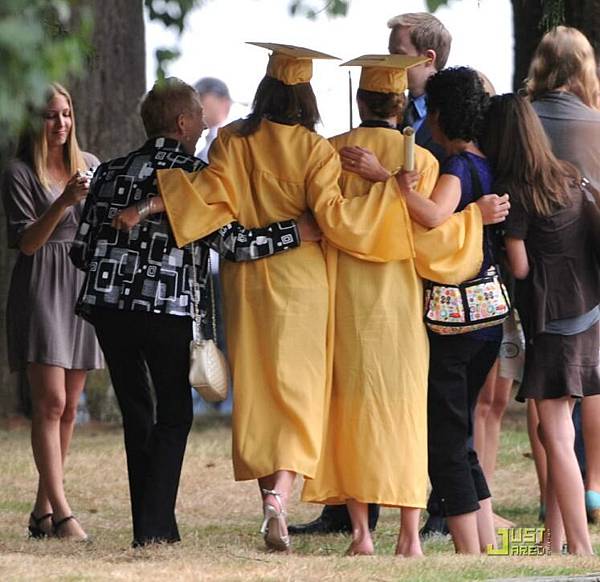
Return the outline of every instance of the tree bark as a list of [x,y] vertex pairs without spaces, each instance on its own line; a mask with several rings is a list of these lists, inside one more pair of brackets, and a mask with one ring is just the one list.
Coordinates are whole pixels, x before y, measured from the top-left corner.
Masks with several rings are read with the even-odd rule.
[[523,83],[527,75],[532,56],[537,46],[543,35],[543,31],[541,27],[542,9],[541,2],[528,0],[511,0],[513,5],[514,47],[514,59],[513,90],[516,91],[523,87]]
[[[18,381],[17,375],[9,374],[6,335],[6,307],[10,278],[16,257],[16,251],[8,249],[6,231],[6,217],[4,211],[4,206],[0,203],[0,415],[5,416],[25,411],[19,410]],[[10,144],[0,148],[0,173],[4,168],[6,163],[13,155],[13,148]]]
[[92,9],[94,26],[93,39],[93,49],[85,76],[70,83],[77,117],[77,133],[82,147],[98,156],[102,161],[127,153],[144,142],[144,133],[138,110],[138,104],[146,89],[145,68],[145,36],[142,0],[86,0],[86,4]]

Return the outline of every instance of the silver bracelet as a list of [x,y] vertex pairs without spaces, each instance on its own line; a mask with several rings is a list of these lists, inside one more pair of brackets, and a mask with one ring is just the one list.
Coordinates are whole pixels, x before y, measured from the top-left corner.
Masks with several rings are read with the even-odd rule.
[[152,199],[150,198],[137,203],[136,208],[141,221],[149,216],[151,212],[152,206]]

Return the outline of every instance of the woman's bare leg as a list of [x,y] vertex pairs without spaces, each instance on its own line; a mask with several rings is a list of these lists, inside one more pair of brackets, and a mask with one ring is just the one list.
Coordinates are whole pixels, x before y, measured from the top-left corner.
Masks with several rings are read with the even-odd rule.
[[585,449],[586,489],[600,493],[600,395],[584,397],[582,403],[582,426]]
[[473,438],[474,448],[489,485],[489,480],[486,468],[486,458],[489,447],[488,444],[488,431],[490,414],[493,404],[495,392],[495,387],[497,379],[498,358],[489,372],[478,396],[474,412],[474,433]]
[[351,499],[347,501],[347,506],[350,516],[352,524],[352,542],[347,552],[348,555],[370,555],[374,554],[374,548],[368,524],[368,504]]
[[480,509],[476,512],[477,522],[477,527],[480,552],[484,554],[487,550],[488,546],[496,547],[496,538],[494,524],[494,515],[492,509],[492,497],[479,501]]
[[536,404],[542,429],[543,443],[547,455],[548,471],[561,513],[563,521],[569,552],[573,554],[589,555],[593,553],[587,523],[584,496],[584,488],[582,480],[574,450],[575,433],[571,415],[572,409],[572,399],[567,398],[537,400]]
[[546,505],[546,496],[547,462],[545,450],[540,440],[538,431],[539,419],[535,400],[529,399],[527,402],[527,421],[528,433],[534,462],[537,476],[540,494],[540,505]]
[[544,542],[551,549],[552,553],[557,554],[561,553],[565,536],[565,532],[561,512],[558,503],[551,474],[547,475],[545,504],[546,510],[546,514],[544,522],[545,530]]
[[[40,484],[33,513],[37,516],[52,511],[56,522],[73,514],[65,496],[63,481],[63,455],[61,439],[61,424],[66,405],[66,378],[64,369],[54,366],[32,363],[28,367],[28,376],[32,392],[33,413],[32,418],[32,446],[34,458],[40,478]],[[58,534],[62,537],[85,538],[85,533],[75,520],[70,520],[59,528]]]
[[477,517],[477,511],[473,511],[465,514],[447,517],[448,526],[452,537],[456,552],[466,554],[481,554],[481,549],[479,539]]
[[[270,505],[279,511],[285,512],[295,478],[296,474],[293,472],[285,470],[280,470],[271,475],[258,479],[258,482],[262,497],[263,505]],[[287,521],[284,515],[284,519],[278,521],[279,534],[283,537],[288,536],[287,527]],[[279,494],[278,496],[271,494],[265,494],[263,490],[273,491]]]
[[65,370],[65,378],[66,398],[64,411],[61,417],[60,428],[61,452],[64,465],[74,430],[77,412],[78,404],[85,385],[86,375],[86,370]]
[[401,507],[401,521],[399,534],[395,554],[407,557],[413,557],[422,556],[423,554],[419,536],[419,522],[421,510],[419,508],[407,507]]

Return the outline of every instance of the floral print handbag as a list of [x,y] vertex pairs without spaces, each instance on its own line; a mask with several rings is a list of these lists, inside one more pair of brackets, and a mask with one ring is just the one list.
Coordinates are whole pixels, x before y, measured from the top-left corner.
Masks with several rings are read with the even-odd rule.
[[459,285],[447,285],[430,282],[425,289],[425,311],[424,320],[429,329],[439,334],[444,335],[462,334],[500,324],[508,317],[511,307],[508,293],[496,266],[492,266],[481,276],[464,282]]
[[[458,285],[451,285],[429,282],[425,288],[425,311],[424,320],[429,329],[438,334],[445,335],[462,334],[500,324],[507,318],[511,310],[509,296],[497,266],[492,265],[476,278],[468,280]],[[483,195],[483,189],[475,165],[468,156],[464,154],[463,158],[469,167],[473,191],[478,197]],[[489,233],[484,230],[484,244],[490,257],[494,256]]]

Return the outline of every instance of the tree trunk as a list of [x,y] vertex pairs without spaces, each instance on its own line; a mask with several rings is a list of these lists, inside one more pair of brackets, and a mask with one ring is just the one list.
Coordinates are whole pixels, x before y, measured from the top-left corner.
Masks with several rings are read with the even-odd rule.
[[[66,84],[73,95],[76,113],[78,138],[83,149],[93,153],[103,160],[118,156],[139,146],[144,140],[144,133],[137,109],[140,98],[145,93],[145,38],[142,0],[86,0],[86,4],[93,10],[93,47],[85,77]],[[0,416],[6,416],[26,412],[28,398],[26,385],[15,375],[9,374],[7,362],[5,325],[7,292],[16,252],[7,250],[5,216],[0,207]],[[0,150],[0,168],[9,156],[9,152]]]
[[514,61],[513,90],[517,91],[522,88],[524,79],[527,77],[529,66],[532,56],[543,34],[541,26],[542,9],[541,2],[529,0],[511,0],[513,7],[514,43]]
[[[4,211],[4,206],[0,204],[0,414],[4,416],[22,412],[18,396],[18,380],[17,375],[10,375],[8,364],[6,333],[6,304],[10,279],[16,256],[16,252],[7,248],[6,217]],[[0,149],[0,171],[2,171],[6,163],[13,155],[11,145]]]
[[86,4],[92,8],[94,25],[93,40],[93,52],[90,57],[87,75],[69,84],[74,97],[77,119],[77,132],[82,148],[95,154],[103,161],[127,153],[144,142],[144,133],[138,110],[138,102],[146,90],[145,69],[145,36],[142,0],[86,0]]

